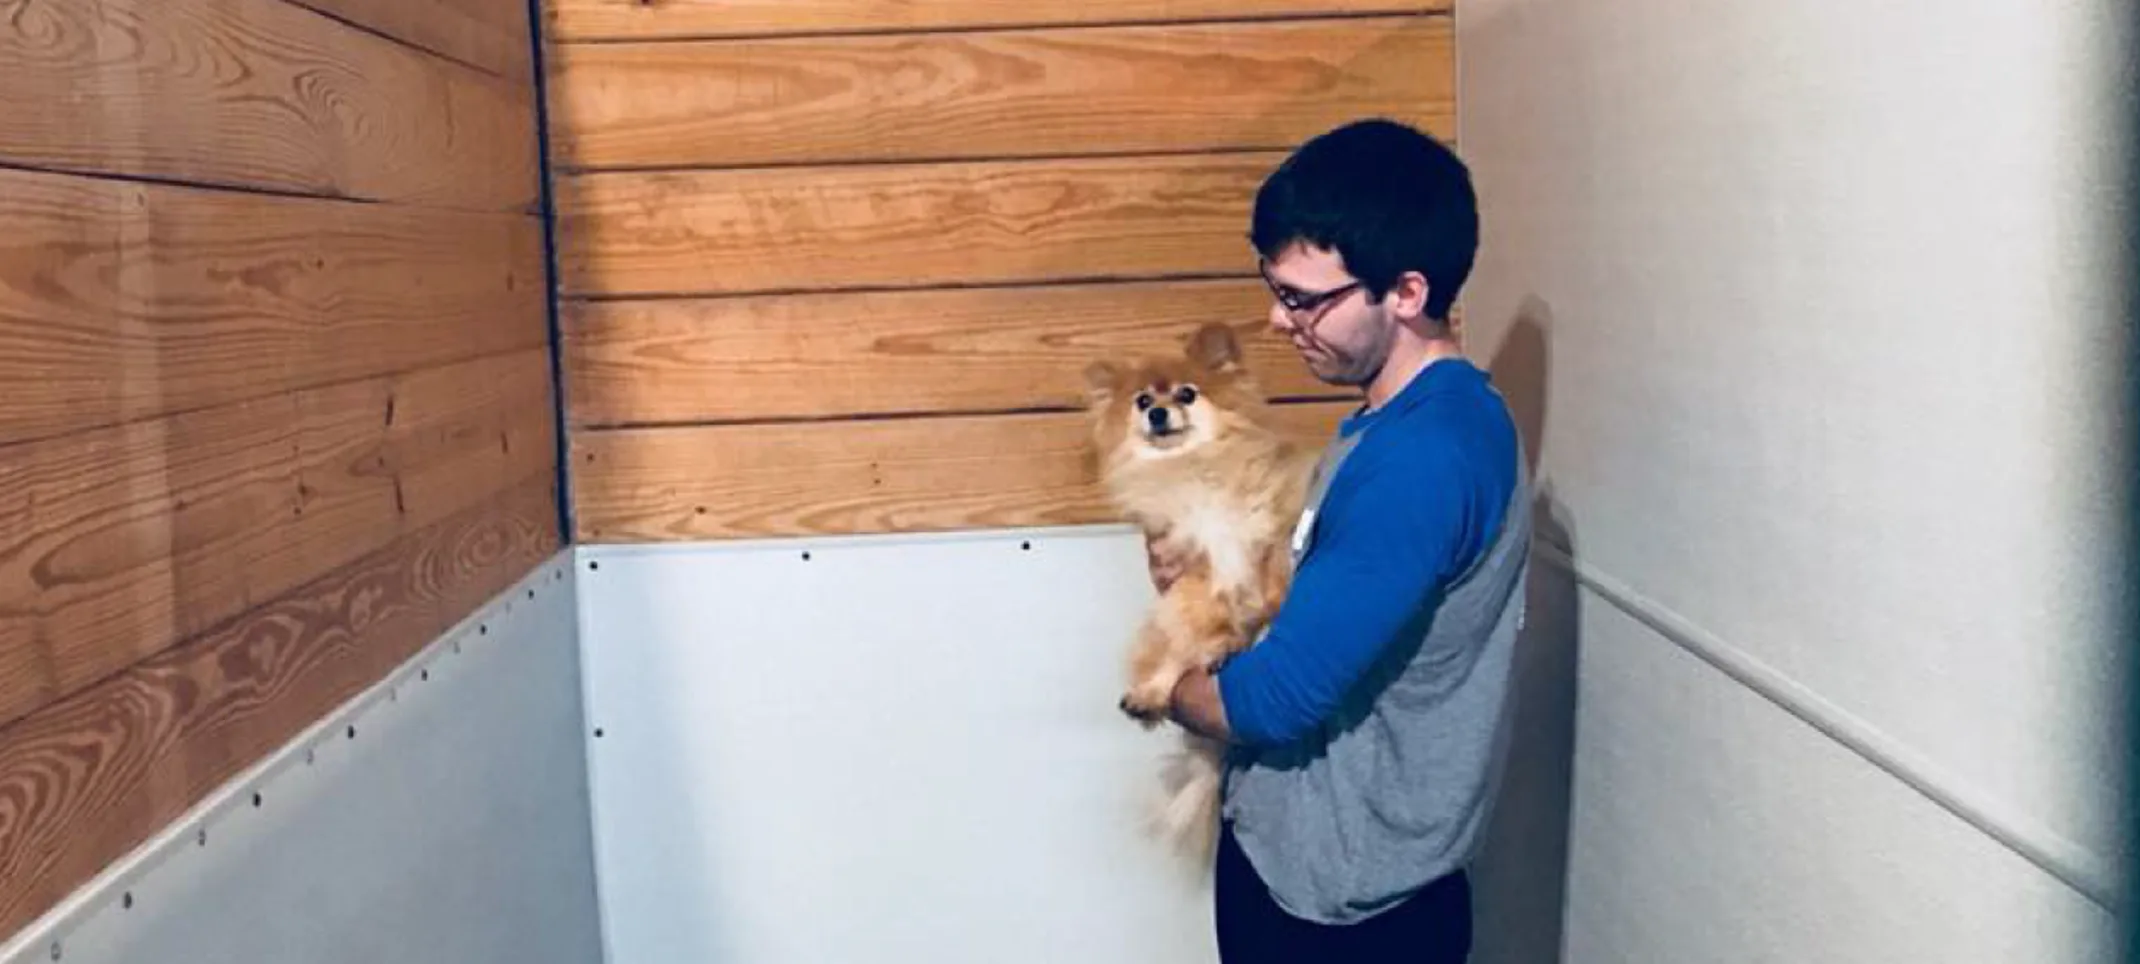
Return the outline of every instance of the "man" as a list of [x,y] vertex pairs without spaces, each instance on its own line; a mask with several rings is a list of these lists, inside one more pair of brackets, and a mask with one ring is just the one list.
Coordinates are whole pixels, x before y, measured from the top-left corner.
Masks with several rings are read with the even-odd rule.
[[[1345,419],[1323,460],[1296,545],[1297,573],[1291,592],[1263,638],[1212,674],[1193,672],[1174,690],[1172,716],[1181,725],[1231,743],[1215,881],[1219,950],[1225,962],[1460,962],[1472,944],[1468,865],[1483,830],[1500,770],[1513,643],[1521,620],[1530,528],[1524,463],[1513,419],[1485,373],[1464,359],[1450,329],[1450,310],[1475,260],[1479,224],[1467,168],[1449,149],[1407,126],[1370,119],[1343,126],[1306,142],[1271,175],[1255,197],[1251,237],[1274,297],[1271,320],[1321,381],[1362,388],[1365,403]],[[1151,546],[1155,581],[1164,585],[1177,567],[1163,539]]]

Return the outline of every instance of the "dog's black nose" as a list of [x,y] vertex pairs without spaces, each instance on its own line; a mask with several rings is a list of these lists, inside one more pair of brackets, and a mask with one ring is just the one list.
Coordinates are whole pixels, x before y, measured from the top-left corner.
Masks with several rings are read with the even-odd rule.
[[1156,431],[1163,431],[1168,427],[1169,409],[1155,406],[1147,411],[1147,419],[1152,429]]

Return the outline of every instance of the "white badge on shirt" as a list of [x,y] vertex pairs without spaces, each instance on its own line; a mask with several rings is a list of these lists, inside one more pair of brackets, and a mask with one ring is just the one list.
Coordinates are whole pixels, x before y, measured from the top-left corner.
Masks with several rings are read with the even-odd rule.
[[1303,508],[1291,537],[1292,552],[1297,556],[1303,552],[1307,543],[1312,530],[1316,512],[1315,507]]

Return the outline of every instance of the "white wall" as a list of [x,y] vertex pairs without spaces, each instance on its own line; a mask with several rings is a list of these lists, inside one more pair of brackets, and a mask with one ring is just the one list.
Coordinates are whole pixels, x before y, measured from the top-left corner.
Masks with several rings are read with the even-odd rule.
[[1491,359],[1526,413],[1580,589],[1564,584],[1533,631],[1530,691],[1576,694],[1568,719],[1535,706],[1492,876],[1551,883],[1565,858],[1565,916],[1502,885],[1489,912],[1547,929],[1573,962],[2109,960],[2105,891],[2117,881],[2122,654],[2116,648],[2126,481],[2117,366],[2124,363],[2122,136],[2109,107],[2127,89],[2124,0],[1955,0],[1945,3],[1466,0],[1458,10],[1463,149],[1483,192],[1484,254],[1465,306],[1476,354]]
[[270,758],[230,781],[165,831],[110,868],[0,949],[3,964],[469,964],[599,964],[601,951],[590,838],[570,559],[562,555],[496,597],[376,685],[314,724]]
[[1140,539],[1120,526],[953,534],[581,547],[578,569],[590,746],[595,843],[609,964],[843,964],[1120,962],[1124,964],[1207,964],[1215,959],[1208,889],[1141,835],[1138,825],[1168,731],[1146,732],[1118,712],[1124,654],[1151,593]]

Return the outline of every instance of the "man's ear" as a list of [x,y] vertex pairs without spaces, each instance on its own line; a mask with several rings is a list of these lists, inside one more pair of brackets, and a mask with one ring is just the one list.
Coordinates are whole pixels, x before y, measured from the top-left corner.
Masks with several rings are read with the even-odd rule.
[[1241,360],[1241,349],[1235,332],[1230,326],[1217,322],[1207,322],[1198,328],[1187,340],[1187,357],[1192,361],[1206,368],[1217,371],[1237,370]]
[[1116,364],[1109,361],[1094,361],[1084,368],[1082,374],[1088,400],[1093,403],[1102,403],[1110,399],[1119,388],[1123,377],[1123,370]]
[[1431,287],[1423,275],[1416,271],[1409,271],[1400,275],[1385,297],[1393,312],[1401,321],[1432,321],[1426,314],[1426,307]]

